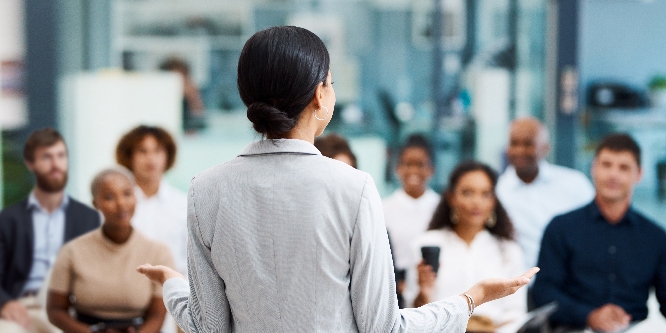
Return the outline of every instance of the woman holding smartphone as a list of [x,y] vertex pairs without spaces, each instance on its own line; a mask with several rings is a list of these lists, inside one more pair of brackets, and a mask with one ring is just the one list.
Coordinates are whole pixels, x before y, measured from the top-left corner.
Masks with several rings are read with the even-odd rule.
[[[513,237],[514,229],[505,210],[495,196],[494,191],[498,175],[488,166],[474,161],[462,163],[452,171],[448,185],[435,212],[427,232],[413,242],[413,269],[409,272],[406,296],[417,307],[455,295],[472,286],[479,280],[492,277],[510,278],[524,271],[522,250]],[[511,321],[526,313],[527,308],[525,288],[513,294],[478,309],[474,316],[490,319],[495,326]],[[432,266],[420,261],[425,247],[436,247],[440,249],[439,258],[439,270],[435,273]]]
[[323,156],[313,145],[315,137],[321,134],[333,116],[335,99],[328,52],[322,41],[310,31],[296,27],[274,27],[256,33],[246,43],[241,53],[238,66],[238,88],[253,128],[266,139],[251,144],[235,159],[202,173],[193,179],[188,196],[188,250],[189,286],[179,273],[164,267],[144,265],[137,269],[153,280],[164,284],[165,304],[181,328],[188,333],[203,332],[388,332],[433,331],[462,332],[474,307],[491,300],[511,294],[530,280],[536,269],[516,278],[484,281],[456,296],[416,309],[398,310],[392,263],[380,198],[372,178],[366,173]]

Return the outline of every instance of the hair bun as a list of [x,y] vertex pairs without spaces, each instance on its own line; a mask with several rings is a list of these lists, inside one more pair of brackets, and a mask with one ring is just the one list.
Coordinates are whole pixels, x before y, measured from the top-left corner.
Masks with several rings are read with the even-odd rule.
[[247,113],[247,117],[253,124],[253,128],[259,133],[271,136],[279,135],[287,132],[295,126],[296,120],[291,118],[284,112],[271,105],[264,102],[254,102],[248,106]]

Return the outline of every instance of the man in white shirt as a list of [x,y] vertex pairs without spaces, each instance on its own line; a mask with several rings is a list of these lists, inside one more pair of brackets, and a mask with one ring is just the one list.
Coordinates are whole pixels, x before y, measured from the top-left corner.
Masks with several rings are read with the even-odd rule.
[[595,191],[587,177],[579,171],[551,164],[544,160],[550,149],[548,132],[544,125],[534,118],[529,117],[517,119],[512,123],[507,154],[510,165],[500,177],[496,189],[497,195],[512,220],[517,233],[517,240],[524,252],[526,267],[534,267],[537,261],[541,239],[546,226],[553,217],[567,212],[591,202],[594,197]]

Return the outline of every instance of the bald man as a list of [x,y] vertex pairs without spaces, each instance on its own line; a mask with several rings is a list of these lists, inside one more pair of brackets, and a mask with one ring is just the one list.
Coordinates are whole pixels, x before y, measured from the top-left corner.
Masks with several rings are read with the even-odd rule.
[[499,178],[496,190],[498,198],[504,206],[512,220],[517,232],[517,240],[523,249],[527,267],[532,267],[536,265],[542,236],[546,225],[556,216],[587,204],[593,200],[595,192],[593,187],[585,175],[579,171],[551,164],[545,161],[550,149],[548,132],[545,126],[535,118],[517,118],[511,126],[508,148],[506,152],[510,165]]

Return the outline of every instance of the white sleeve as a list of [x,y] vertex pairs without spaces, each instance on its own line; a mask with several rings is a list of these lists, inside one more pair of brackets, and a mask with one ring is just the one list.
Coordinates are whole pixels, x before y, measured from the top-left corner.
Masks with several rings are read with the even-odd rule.
[[228,300],[225,291],[225,284],[213,266],[210,247],[210,243],[203,238],[201,234],[211,234],[201,232],[201,226],[197,218],[194,201],[194,180],[188,194],[188,233],[189,237],[188,250],[188,262],[189,292],[186,281],[178,278],[172,278],[165,282],[163,292],[164,301],[167,309],[177,323],[179,327],[187,333],[222,332],[232,332],[232,317]]
[[351,242],[350,264],[351,284],[350,288],[353,311],[359,332],[464,332],[468,321],[468,302],[460,296],[455,296],[423,306],[417,309],[398,309],[393,268],[383,216],[382,204],[372,178],[368,175],[358,211]]

